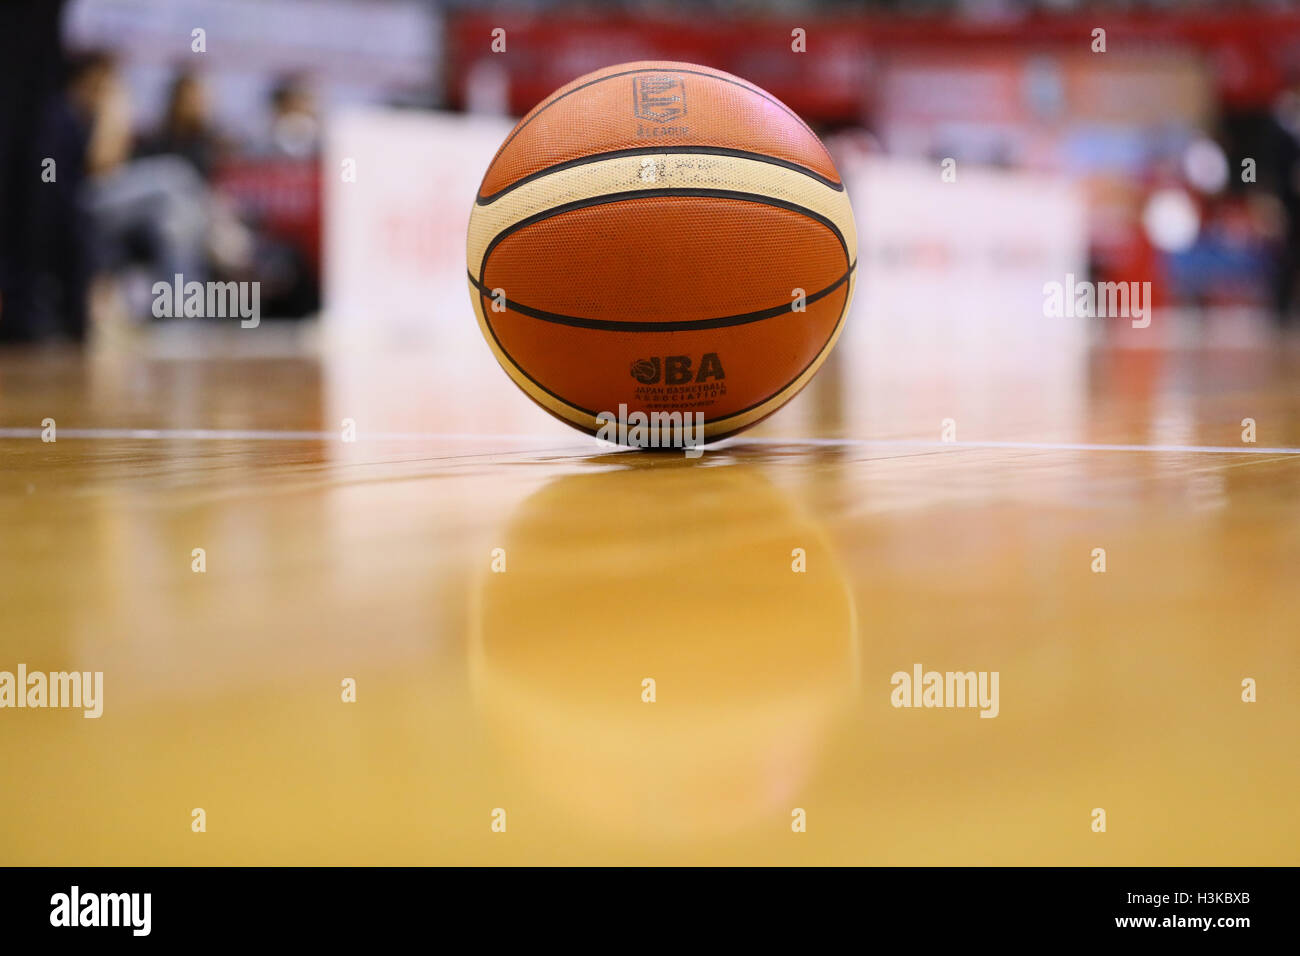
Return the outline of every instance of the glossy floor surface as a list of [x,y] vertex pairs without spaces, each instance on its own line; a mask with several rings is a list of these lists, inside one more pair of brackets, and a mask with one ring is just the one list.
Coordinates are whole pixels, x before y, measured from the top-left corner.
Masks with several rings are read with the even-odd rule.
[[[1045,357],[912,343],[892,353],[848,340],[808,391],[760,427],[699,457],[614,451],[553,422],[518,395],[477,341],[420,354],[328,349],[284,335],[276,349],[243,350],[237,333],[171,349],[135,340],[89,351],[0,353],[0,670],[103,672],[102,717],[51,708],[0,709],[0,864],[836,863],[841,864],[1300,864],[1300,349],[1273,340],[1243,348],[1084,348]],[[997,672],[997,701],[982,707],[896,707],[895,673]]]

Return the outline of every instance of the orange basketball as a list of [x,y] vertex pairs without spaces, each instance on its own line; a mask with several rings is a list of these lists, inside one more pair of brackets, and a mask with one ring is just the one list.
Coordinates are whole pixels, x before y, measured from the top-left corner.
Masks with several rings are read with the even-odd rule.
[[634,62],[585,75],[557,91],[523,118],[498,150],[483,179],[470,220],[467,255],[470,287],[480,326],[497,359],[516,384],[544,409],[578,428],[597,434],[606,416],[640,412],[648,416],[700,413],[708,440],[749,427],[781,407],[811,379],[836,342],[851,300],[856,262],[856,233],[848,196],[825,147],[803,121],[775,98],[740,78],[707,67],[675,62]]

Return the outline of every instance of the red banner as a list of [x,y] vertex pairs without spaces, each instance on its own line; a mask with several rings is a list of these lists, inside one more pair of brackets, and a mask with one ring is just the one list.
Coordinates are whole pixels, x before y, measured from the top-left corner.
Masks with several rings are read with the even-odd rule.
[[[1090,52],[1093,29],[1106,29],[1107,52],[1130,54],[1171,47],[1203,54],[1221,102],[1239,107],[1265,106],[1287,82],[1300,81],[1300,11],[1133,15],[1105,11],[1069,16],[1037,16],[992,23],[950,18],[862,18],[806,21],[800,14],[781,19],[740,21],[704,20],[681,22],[613,16],[549,15],[543,18],[517,12],[453,13],[447,27],[446,87],[450,105],[461,108],[466,102],[466,78],[474,64],[490,58],[507,72],[510,110],[520,115],[573,78],[603,66],[638,59],[668,59],[700,63],[733,72],[773,93],[811,122],[856,122],[871,108],[874,83],[882,63],[893,57],[942,53],[956,57],[1000,50],[1054,53]],[[795,29],[805,30],[806,53],[792,52]],[[493,30],[504,30],[505,52],[492,52]]]

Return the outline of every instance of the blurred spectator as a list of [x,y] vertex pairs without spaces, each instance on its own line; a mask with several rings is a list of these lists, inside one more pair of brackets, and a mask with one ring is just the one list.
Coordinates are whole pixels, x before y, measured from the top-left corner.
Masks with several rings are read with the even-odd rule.
[[1278,96],[1273,113],[1273,120],[1276,125],[1276,153],[1274,159],[1277,172],[1274,188],[1285,215],[1283,245],[1274,285],[1274,305],[1279,321],[1286,326],[1295,321],[1297,279],[1300,278],[1300,84],[1296,84]]
[[315,97],[305,76],[294,74],[279,78],[268,97],[269,115],[264,137],[246,148],[242,153],[218,164],[214,184],[217,194],[230,204],[250,231],[251,247],[243,264],[230,270],[240,278],[260,282],[263,311],[281,318],[300,318],[314,314],[320,306],[319,251],[320,173],[321,134]]
[[89,126],[89,136],[86,148],[85,169],[92,177],[110,172],[122,164],[130,155],[132,139],[130,105],[112,57],[101,53],[89,53],[74,65],[68,89],[68,97],[77,113]]
[[303,159],[318,154],[320,141],[320,128],[314,97],[304,77],[295,75],[283,78],[275,85],[271,95],[271,120],[269,152],[284,156]]
[[158,155],[130,160],[131,135],[130,104],[112,61],[105,61],[76,92],[93,119],[86,163],[88,174],[82,202],[91,222],[95,248],[95,268],[121,277],[127,308],[136,317],[148,316],[153,282],[183,275],[185,281],[207,281],[206,239],[208,227],[207,188],[189,159],[175,155]]
[[164,154],[179,156],[187,160],[205,180],[210,179],[214,164],[224,149],[224,145],[209,119],[206,93],[197,77],[189,72],[181,72],[173,79],[163,120],[158,130],[141,143],[139,153],[146,156]]

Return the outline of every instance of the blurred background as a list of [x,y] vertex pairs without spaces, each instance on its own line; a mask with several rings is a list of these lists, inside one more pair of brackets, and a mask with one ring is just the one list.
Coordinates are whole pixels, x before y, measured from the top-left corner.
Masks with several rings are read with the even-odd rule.
[[[441,323],[473,327],[469,314],[433,316],[428,302],[463,294],[461,275],[467,200],[508,123],[577,75],[612,63],[655,57],[698,62],[739,74],[783,99],[827,139],[853,185],[866,232],[862,271],[869,300],[873,267],[941,283],[970,267],[993,299],[1035,285],[1024,301],[1035,311],[1041,284],[1060,272],[1040,258],[1041,246],[1067,244],[1063,265],[1101,280],[1152,281],[1164,342],[1184,321],[1197,336],[1250,337],[1293,324],[1300,259],[1300,9],[1271,0],[903,0],[851,3],[811,0],[469,3],[444,0],[15,0],[0,12],[0,59],[9,90],[0,119],[0,341],[85,341],[104,329],[199,323],[152,318],[150,286],[160,278],[259,280],[264,318],[324,319],[325,330],[396,341],[437,336]],[[911,171],[928,185],[939,160],[952,157],[965,174],[996,173],[966,188],[966,214],[908,233],[902,221],[915,218],[917,192],[899,194]],[[879,289],[878,307],[906,299],[923,315],[963,308],[941,289],[917,296],[915,281],[896,295]],[[984,245],[990,203],[1016,228]],[[359,159],[358,190],[341,190],[340,163]],[[806,31],[806,54],[790,49],[795,28]],[[1056,207],[1038,208],[1041,191],[1056,191]],[[1094,29],[1105,29],[1105,53],[1095,51]],[[1116,324],[1087,334],[1122,335]],[[57,178],[41,178],[51,158]]]

